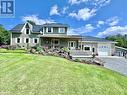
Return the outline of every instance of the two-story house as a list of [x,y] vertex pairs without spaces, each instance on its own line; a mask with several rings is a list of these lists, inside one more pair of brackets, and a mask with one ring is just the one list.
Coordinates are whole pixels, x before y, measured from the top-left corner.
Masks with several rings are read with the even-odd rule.
[[55,23],[48,23],[41,25],[33,25],[27,22],[23,24],[20,24],[16,25],[12,30],[11,28],[11,45],[17,45],[21,47],[27,47],[28,44],[31,48],[32,47],[38,44],[41,46],[43,46],[51,48],[60,48],[65,47],[70,49],[71,50],[77,50],[77,49],[82,51],[89,52],[92,54],[94,53],[95,54],[102,56],[102,55],[107,56],[113,55],[115,52],[115,42],[114,42],[99,38],[87,36],[72,35],[68,35],[68,30],[69,26],[67,24]]

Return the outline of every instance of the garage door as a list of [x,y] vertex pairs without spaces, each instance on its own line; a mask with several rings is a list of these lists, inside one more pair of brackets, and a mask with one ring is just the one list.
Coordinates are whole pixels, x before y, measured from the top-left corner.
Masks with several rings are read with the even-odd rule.
[[110,45],[108,44],[98,44],[98,55],[101,56],[108,56],[110,51]]

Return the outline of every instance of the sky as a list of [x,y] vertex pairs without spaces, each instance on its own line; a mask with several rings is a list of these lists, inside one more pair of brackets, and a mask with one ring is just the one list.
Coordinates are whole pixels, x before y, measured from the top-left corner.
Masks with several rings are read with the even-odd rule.
[[94,36],[103,38],[107,36],[119,34],[127,34],[127,0],[15,0],[15,17],[13,18],[0,18],[0,24],[2,24],[5,28],[9,30],[15,26],[15,25],[23,23],[27,21],[27,20],[31,20],[35,22],[37,23],[35,24],[41,25],[45,23],[59,23],[68,24],[69,26],[68,34],[88,36]]

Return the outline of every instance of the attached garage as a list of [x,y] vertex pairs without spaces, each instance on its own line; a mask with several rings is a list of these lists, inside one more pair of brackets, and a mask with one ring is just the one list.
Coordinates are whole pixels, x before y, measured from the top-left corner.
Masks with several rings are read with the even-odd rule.
[[98,47],[98,55],[101,56],[110,56],[111,54],[110,55],[111,49],[111,44],[105,44],[107,43],[100,44],[99,42]]

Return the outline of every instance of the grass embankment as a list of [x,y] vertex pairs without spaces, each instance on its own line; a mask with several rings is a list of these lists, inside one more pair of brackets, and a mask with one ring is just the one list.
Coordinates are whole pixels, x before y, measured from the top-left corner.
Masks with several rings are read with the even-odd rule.
[[125,77],[121,75],[111,71],[103,68],[104,67],[100,67],[92,65],[86,65],[73,62],[70,61],[62,58],[47,56],[32,55],[28,54],[20,53],[14,53],[14,50],[13,53],[0,53],[0,95],[127,95],[127,77]]

